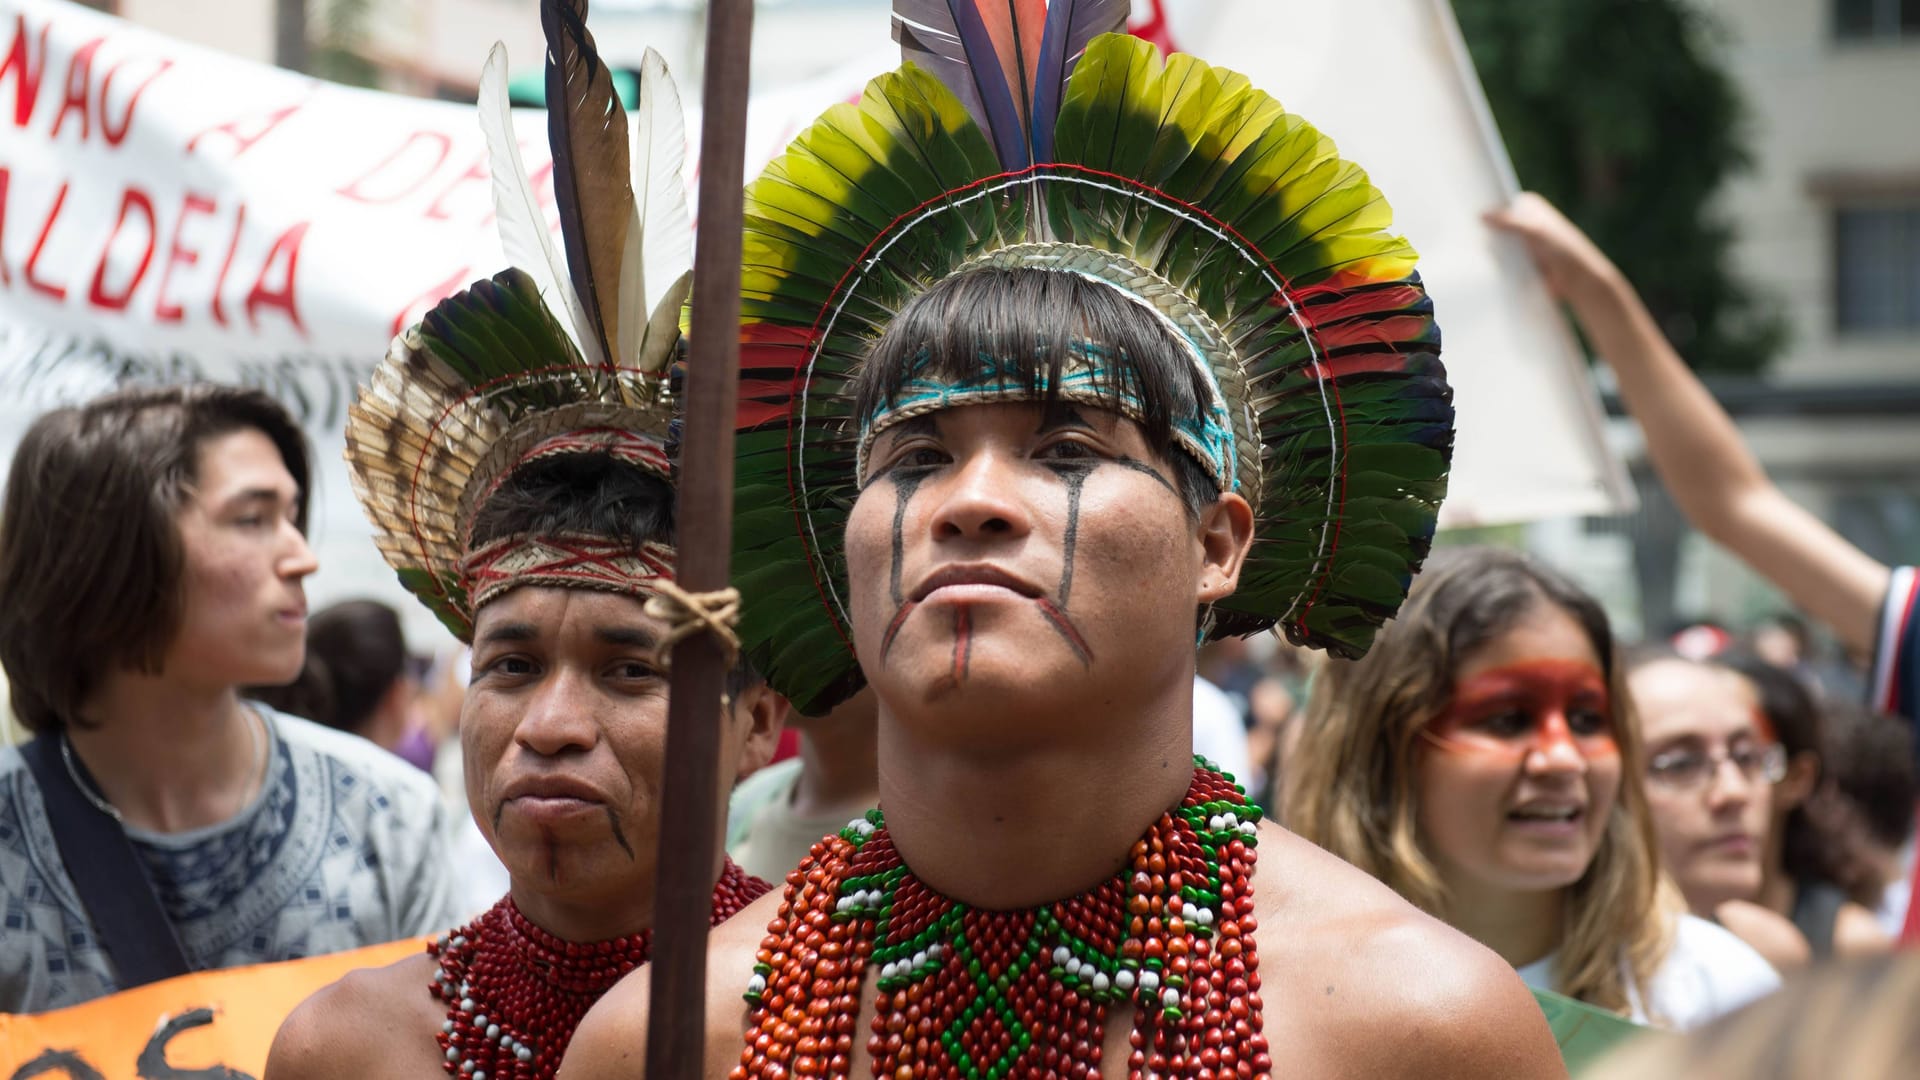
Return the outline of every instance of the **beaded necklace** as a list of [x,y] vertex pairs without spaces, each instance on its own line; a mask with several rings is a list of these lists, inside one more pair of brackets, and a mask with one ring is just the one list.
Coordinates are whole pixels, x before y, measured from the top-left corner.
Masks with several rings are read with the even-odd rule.
[[[460,1080],[551,1080],[578,1024],[592,1005],[623,976],[645,963],[650,955],[651,931],[594,943],[566,942],[529,922],[508,895],[474,921],[428,944],[428,952],[438,958],[439,970],[428,990],[448,1005],[447,1018],[436,1038],[445,1054],[445,1070]],[[714,891],[712,924],[719,924],[771,889],[769,883],[745,873],[729,859]]]
[[1134,1008],[1128,1077],[1188,1076],[1266,1080],[1272,1067],[1262,1026],[1251,881],[1261,812],[1230,779],[1202,763],[1182,803],[1156,821],[1131,850],[1128,869],[1083,894],[1042,907],[1008,912],[976,910],[937,894],[911,875],[876,810],[820,843],[792,876],[758,957],[745,999],[753,1006],[745,1049],[731,1079],[849,1076],[865,968],[878,968],[876,1008],[868,1044],[875,1078],[911,1078],[1098,1077],[1107,1010],[1117,1002]]

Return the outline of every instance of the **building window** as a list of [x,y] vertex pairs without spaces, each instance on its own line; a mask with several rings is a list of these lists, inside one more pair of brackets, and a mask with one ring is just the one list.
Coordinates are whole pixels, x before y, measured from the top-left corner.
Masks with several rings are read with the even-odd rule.
[[1843,40],[1888,40],[1906,37],[1920,39],[1920,0],[1835,0],[1835,35]]
[[1836,295],[1837,328],[1842,332],[1920,331],[1920,201],[1912,204],[1837,208],[1835,213]]

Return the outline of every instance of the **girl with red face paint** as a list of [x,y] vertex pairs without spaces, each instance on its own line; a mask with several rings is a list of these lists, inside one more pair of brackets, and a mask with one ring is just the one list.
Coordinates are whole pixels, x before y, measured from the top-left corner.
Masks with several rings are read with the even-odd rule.
[[1624,691],[1608,621],[1596,602],[1559,574],[1516,553],[1476,548],[1441,558],[1416,584],[1400,616],[1358,663],[1329,665],[1311,690],[1297,769],[1287,777],[1286,825],[1382,879],[1405,897],[1481,941],[1515,966],[1530,985],[1577,998],[1643,1022],[1684,1029],[1773,990],[1779,979],[1762,958],[1728,932],[1690,915],[1660,876],[1653,823],[1641,782],[1644,750]]

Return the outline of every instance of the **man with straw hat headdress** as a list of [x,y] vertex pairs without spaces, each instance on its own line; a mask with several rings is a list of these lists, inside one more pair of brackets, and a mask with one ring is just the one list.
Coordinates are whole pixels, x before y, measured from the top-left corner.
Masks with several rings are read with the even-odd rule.
[[[680,596],[673,580],[676,499],[671,455],[678,424],[669,370],[676,359],[693,235],[680,174],[686,140],[678,96],[661,60],[649,50],[641,71],[637,144],[586,26],[580,0],[545,0],[549,116],[564,252],[554,249],[515,144],[505,89],[505,51],[497,45],[481,80],[480,112],[493,162],[495,203],[512,268],[443,302],[399,338],[350,414],[347,459],[382,551],[405,585],[472,647],[473,678],[460,717],[468,795],[475,821],[512,876],[509,894],[474,922],[439,937],[422,956],[347,977],[303,1004],[279,1032],[267,1070],[270,1077],[412,1077],[445,1072],[462,1080],[553,1077],[579,1018],[615,980],[647,962],[651,951],[668,695],[662,657],[676,626],[649,601]],[[729,780],[766,762],[786,713],[786,702],[740,664],[728,675],[720,754]],[[698,856],[711,865],[713,922],[730,916],[769,887],[726,860],[718,847]]]
[[[1448,469],[1453,417],[1430,303],[1380,192],[1318,132],[1239,75],[1122,35],[1126,0],[895,0],[895,28],[908,63],[820,118],[747,189],[735,551],[745,639],[759,669],[804,712],[820,712],[867,684],[878,696],[880,807],[816,845],[785,886],[713,936],[705,1072],[712,1077],[1558,1076],[1563,1070],[1542,1014],[1509,966],[1358,871],[1267,821],[1231,778],[1188,755],[1196,642],[1276,628],[1295,643],[1357,657],[1401,602],[1427,551]],[[562,1076],[619,1077],[647,1039],[644,983],[628,978],[583,1021]]]

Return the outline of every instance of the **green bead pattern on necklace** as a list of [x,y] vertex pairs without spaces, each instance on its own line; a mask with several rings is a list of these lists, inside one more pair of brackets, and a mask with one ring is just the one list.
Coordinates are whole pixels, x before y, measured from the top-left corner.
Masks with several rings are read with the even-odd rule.
[[[1195,782],[1182,804],[1165,814],[1134,847],[1126,869],[1080,896],[1022,911],[985,911],[941,897],[917,881],[895,850],[882,813],[873,810],[815,848],[788,892],[747,988],[757,1034],[735,1075],[840,1075],[848,1056],[832,1040],[800,1033],[794,1048],[777,1045],[825,997],[834,1003],[825,1018],[857,1013],[864,969],[876,972],[877,1009],[869,1048],[879,1074],[995,1080],[1032,1071],[1038,1061],[1099,1064],[1099,1036],[1109,1007],[1131,1005],[1136,1020],[1129,1074],[1179,1075],[1227,1058],[1245,1062],[1257,1077],[1271,1068],[1259,1026],[1250,878],[1262,813],[1229,778],[1198,758]],[[1232,1045],[1224,1054],[1205,1033],[1221,1026],[1231,1029]]]

